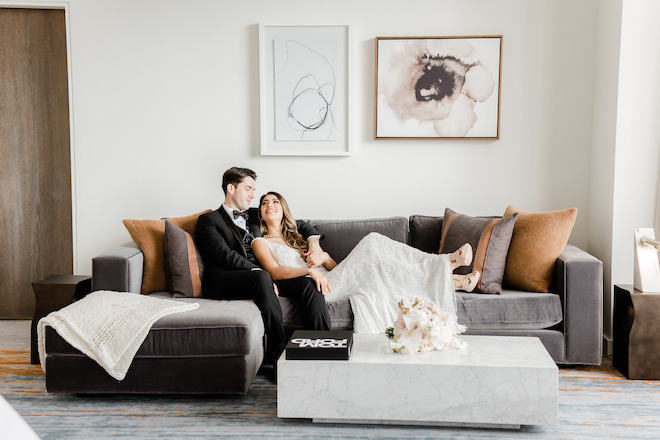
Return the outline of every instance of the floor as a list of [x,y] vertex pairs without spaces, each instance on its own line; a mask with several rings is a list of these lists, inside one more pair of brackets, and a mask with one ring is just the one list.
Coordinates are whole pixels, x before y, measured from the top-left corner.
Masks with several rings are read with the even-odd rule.
[[187,396],[108,396],[86,397],[46,394],[43,370],[39,366],[30,364],[30,321],[0,321],[0,393],[43,440],[110,439],[148,439],[175,438],[179,440],[228,438],[282,440],[337,439],[371,440],[392,439],[432,439],[477,440],[497,438],[523,440],[567,440],[587,438],[620,439],[660,439],[660,381],[629,381],[613,368],[609,359],[604,359],[603,365],[594,367],[561,368],[559,372],[559,424],[551,426],[524,426],[517,430],[498,429],[409,426],[350,425],[315,423],[305,419],[285,419],[277,417],[277,387],[266,374],[258,374],[246,395],[197,397]]

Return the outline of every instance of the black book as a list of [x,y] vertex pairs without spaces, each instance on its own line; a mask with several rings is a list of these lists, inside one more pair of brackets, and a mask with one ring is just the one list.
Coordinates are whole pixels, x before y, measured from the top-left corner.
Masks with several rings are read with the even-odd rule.
[[353,333],[349,331],[298,330],[297,330],[296,330],[286,346],[286,360],[349,360],[353,343]]

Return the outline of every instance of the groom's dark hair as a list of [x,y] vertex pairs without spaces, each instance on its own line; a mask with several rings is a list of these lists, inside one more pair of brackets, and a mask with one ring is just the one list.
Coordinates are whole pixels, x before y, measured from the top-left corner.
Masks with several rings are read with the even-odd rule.
[[223,175],[222,189],[226,196],[227,193],[227,187],[229,183],[236,186],[242,182],[245,177],[250,177],[256,180],[257,176],[255,172],[248,168],[232,167],[226,171]]

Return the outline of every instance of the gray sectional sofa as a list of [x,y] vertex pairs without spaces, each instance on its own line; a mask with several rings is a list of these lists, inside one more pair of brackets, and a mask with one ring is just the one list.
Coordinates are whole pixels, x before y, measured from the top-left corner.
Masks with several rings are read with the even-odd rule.
[[[93,361],[72,347],[49,327],[46,334],[47,392],[74,393],[211,393],[245,393],[263,360],[263,325],[258,308],[250,301],[220,301],[198,298],[173,298],[179,301],[196,301],[201,305],[197,310],[169,316],[156,322],[137,354],[125,379],[121,383],[109,376]],[[500,294],[486,294],[457,292],[459,322],[468,326],[466,334],[532,336],[538,337],[557,364],[601,364],[603,271],[601,261],[569,243],[555,265],[553,293],[542,293],[505,290]],[[437,252],[443,224],[443,217],[414,216],[356,220],[309,220],[325,236],[321,246],[340,262],[362,237],[371,232],[377,232],[427,252]],[[93,259],[93,289],[140,292],[143,269],[143,254],[132,242],[111,250]],[[352,329],[352,314],[349,301],[328,306],[334,329]],[[301,326],[298,309],[285,298],[280,298],[286,329],[291,332]],[[172,299],[171,293],[160,292],[151,294]]]

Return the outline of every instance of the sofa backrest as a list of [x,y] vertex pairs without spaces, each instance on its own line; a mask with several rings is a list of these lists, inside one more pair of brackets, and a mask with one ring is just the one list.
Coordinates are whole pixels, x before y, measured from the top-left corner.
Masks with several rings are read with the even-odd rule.
[[403,243],[407,243],[409,235],[409,220],[405,217],[392,217],[388,218],[351,220],[306,220],[320,232],[324,237],[321,243],[322,248],[329,253],[336,262],[342,261],[361,239],[372,232],[376,232]]

